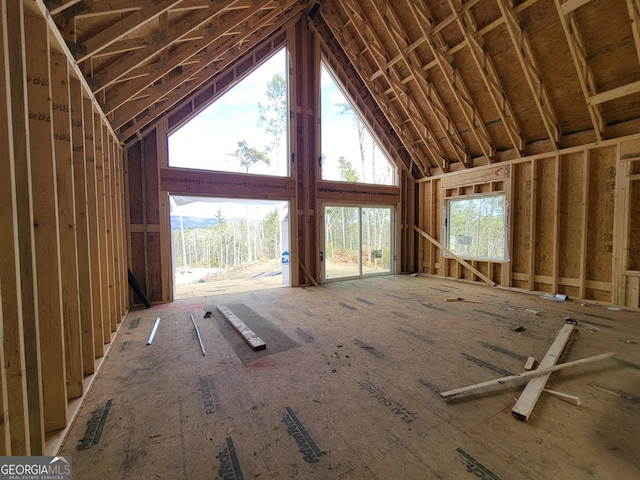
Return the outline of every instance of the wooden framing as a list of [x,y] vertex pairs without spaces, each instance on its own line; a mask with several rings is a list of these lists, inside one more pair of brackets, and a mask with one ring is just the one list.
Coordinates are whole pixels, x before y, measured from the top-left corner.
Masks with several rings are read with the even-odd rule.
[[82,396],[84,376],[80,321],[80,303],[79,286],[75,194],[75,183],[73,165],[71,119],[70,82],[67,59],[64,55],[54,52],[51,56],[52,103],[56,170],[60,248],[63,324],[65,349],[64,356],[66,363],[66,382],[68,399]]
[[30,32],[26,37],[26,61],[27,81],[31,159],[32,193],[34,224],[34,246],[37,287],[39,330],[45,431],[61,429],[66,425],[66,376],[64,372],[63,322],[62,309],[59,228],[58,219],[58,200],[56,184],[56,162],[53,143],[50,63],[48,34],[45,19],[25,14],[25,31]]
[[[84,150],[86,171],[88,224],[89,231],[88,236],[91,254],[94,259],[101,259],[101,253],[102,248],[99,238],[98,203],[94,140],[94,121],[93,104],[87,99],[83,99],[84,125]],[[103,324],[106,320],[103,306],[105,301],[103,297],[102,280],[102,271],[104,267],[101,261],[92,262],[91,268],[92,280],[92,296],[93,316],[94,348],[96,357],[102,356],[104,352],[104,335]]]
[[84,375],[94,374],[95,368],[94,321],[94,311],[92,279],[92,270],[96,268],[92,261],[92,247],[89,235],[88,180],[88,170],[85,159],[85,148],[84,109],[81,84],[77,79],[71,78],[70,83],[72,139],[74,186],[76,214],[78,283],[81,292],[80,299],[80,315],[82,335],[82,362]]
[[[11,113],[11,97],[10,68],[11,59],[16,60],[16,53],[21,56],[21,41],[8,43],[8,25],[7,4],[3,2],[0,6],[0,64],[2,68],[0,75],[0,163],[0,170],[6,174],[0,176],[0,221],[4,227],[4,234],[0,236],[0,299],[2,306],[2,329],[4,340],[0,349],[2,360],[0,394],[3,422],[0,429],[0,453],[7,456],[13,451],[25,454],[29,451],[27,415],[26,376],[22,374],[25,369],[25,359],[24,344],[21,340],[23,336],[22,303],[18,222],[17,217],[18,209],[17,188],[28,188],[28,177],[16,178],[15,155],[20,153],[19,146],[14,144],[13,137],[14,124],[21,118],[24,123],[24,111]],[[5,420],[10,418],[11,422]]]
[[[495,191],[496,187],[507,193],[509,263],[474,262],[474,267],[482,266],[484,273],[493,271],[491,278],[502,286],[551,293],[564,293],[570,297],[638,308],[638,270],[629,269],[629,245],[638,250],[634,232],[639,228],[631,213],[635,199],[640,193],[638,188],[631,194],[631,186],[635,182],[631,167],[640,156],[640,139],[633,137],[561,150],[556,154],[542,154],[480,168],[421,179],[415,183],[426,193],[419,198],[423,209],[417,226],[435,238],[439,238],[440,206],[451,190],[464,195]],[[425,259],[438,257],[439,248],[429,241],[419,247],[425,258],[420,264],[421,272],[459,278],[459,271],[448,269],[446,259],[439,265]],[[436,198],[431,200],[426,192],[435,192]]]
[[[0,217],[5,229],[0,243],[1,325],[4,342],[0,352],[3,366],[0,393],[3,423],[0,432],[0,450],[3,455],[39,455],[57,453],[50,441],[70,424],[72,399],[81,397],[86,393],[87,377],[96,371],[95,359],[104,354],[101,292],[113,289],[115,315],[122,283],[103,283],[100,271],[109,267],[99,256],[94,256],[106,232],[98,231],[98,203],[95,175],[94,123],[100,125],[101,140],[109,143],[110,174],[101,179],[109,193],[112,209],[101,212],[109,218],[101,219],[114,230],[121,218],[115,207],[122,197],[113,178],[120,148],[114,133],[99,110],[84,80],[42,2],[3,2],[0,12],[0,67],[0,126],[3,138]],[[123,237],[112,236],[111,249],[124,251]],[[120,315],[127,313],[120,304]]]

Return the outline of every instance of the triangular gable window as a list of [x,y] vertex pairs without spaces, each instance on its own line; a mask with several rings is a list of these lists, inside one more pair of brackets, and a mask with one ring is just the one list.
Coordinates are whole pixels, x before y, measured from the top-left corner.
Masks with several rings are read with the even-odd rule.
[[288,148],[287,117],[288,94],[286,79],[286,49],[284,47],[201,112],[168,136],[169,166],[177,167],[243,173],[284,176],[288,175],[287,152]]
[[321,69],[321,122],[322,180],[388,185],[397,185],[396,167],[388,160],[356,111],[348,101],[323,62]]

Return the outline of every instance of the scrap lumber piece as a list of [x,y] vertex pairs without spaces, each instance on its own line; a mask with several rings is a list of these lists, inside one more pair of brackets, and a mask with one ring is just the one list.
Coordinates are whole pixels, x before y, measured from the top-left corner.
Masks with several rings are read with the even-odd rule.
[[157,317],[147,342],[147,345],[151,345],[156,332],[160,321],[160,317]]
[[581,402],[579,397],[560,392],[550,389],[544,388],[543,392],[549,393],[549,394],[569,403],[576,406],[580,406]]
[[482,302],[467,300],[461,297],[449,297],[444,300],[447,302],[459,302],[457,301],[471,303],[482,304]]
[[506,383],[531,377],[535,377],[570,367],[603,360],[614,356],[615,352],[606,353],[556,365],[550,367],[533,370],[519,374],[499,378],[443,392],[439,393],[443,399],[451,396],[494,385]]
[[227,307],[223,305],[216,307],[220,313],[224,316],[231,325],[254,351],[264,349],[266,348],[266,343],[259,337],[238,317]]
[[525,364],[524,369],[525,371],[529,371],[533,369],[535,361],[535,358],[533,357],[528,357],[528,358]]
[[[533,410],[537,401],[546,385],[550,375],[550,373],[530,380],[512,410],[512,415],[517,419],[523,421],[527,421]],[[574,324],[565,324],[560,331],[544,357],[539,364],[538,369],[550,367],[556,364],[575,328]]]
[[473,272],[477,276],[485,282],[491,286],[496,286],[496,283],[477,269],[443,245],[435,239],[415,225],[412,225],[414,229],[417,232],[428,240],[438,248],[445,251],[454,259],[466,268]]
[[200,333],[199,329],[195,321],[193,314],[190,314],[191,319],[195,329],[200,345],[203,356],[205,356],[205,350]]

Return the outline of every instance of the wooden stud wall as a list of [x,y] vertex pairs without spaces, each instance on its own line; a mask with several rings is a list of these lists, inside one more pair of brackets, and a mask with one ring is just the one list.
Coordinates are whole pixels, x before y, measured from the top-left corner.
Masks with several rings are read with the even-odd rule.
[[[540,292],[566,294],[570,297],[639,308],[640,290],[640,206],[640,138],[628,137],[623,139],[578,147],[497,164],[488,167],[423,179],[416,182],[419,199],[418,227],[437,239],[441,239],[442,209],[447,198],[499,191],[505,192],[508,204],[509,258],[508,262],[471,261],[472,266],[502,286]],[[478,282],[477,276],[453,259],[441,256],[440,249],[419,236],[418,252],[421,272]]]
[[122,155],[121,147],[91,93],[41,1],[2,2],[0,9],[0,218],[4,229],[0,241],[0,359],[0,455],[37,455],[57,453],[57,446],[78,408],[89,383],[110,338],[125,314],[126,270],[122,258],[125,251]]

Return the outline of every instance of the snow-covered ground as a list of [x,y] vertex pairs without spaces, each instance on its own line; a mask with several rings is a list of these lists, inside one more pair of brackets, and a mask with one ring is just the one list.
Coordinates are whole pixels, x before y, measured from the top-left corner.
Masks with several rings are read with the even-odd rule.
[[185,271],[177,271],[175,277],[176,285],[185,285],[189,284],[198,283],[206,278],[209,274],[214,274],[220,271],[222,269],[214,268],[210,268],[192,267]]

